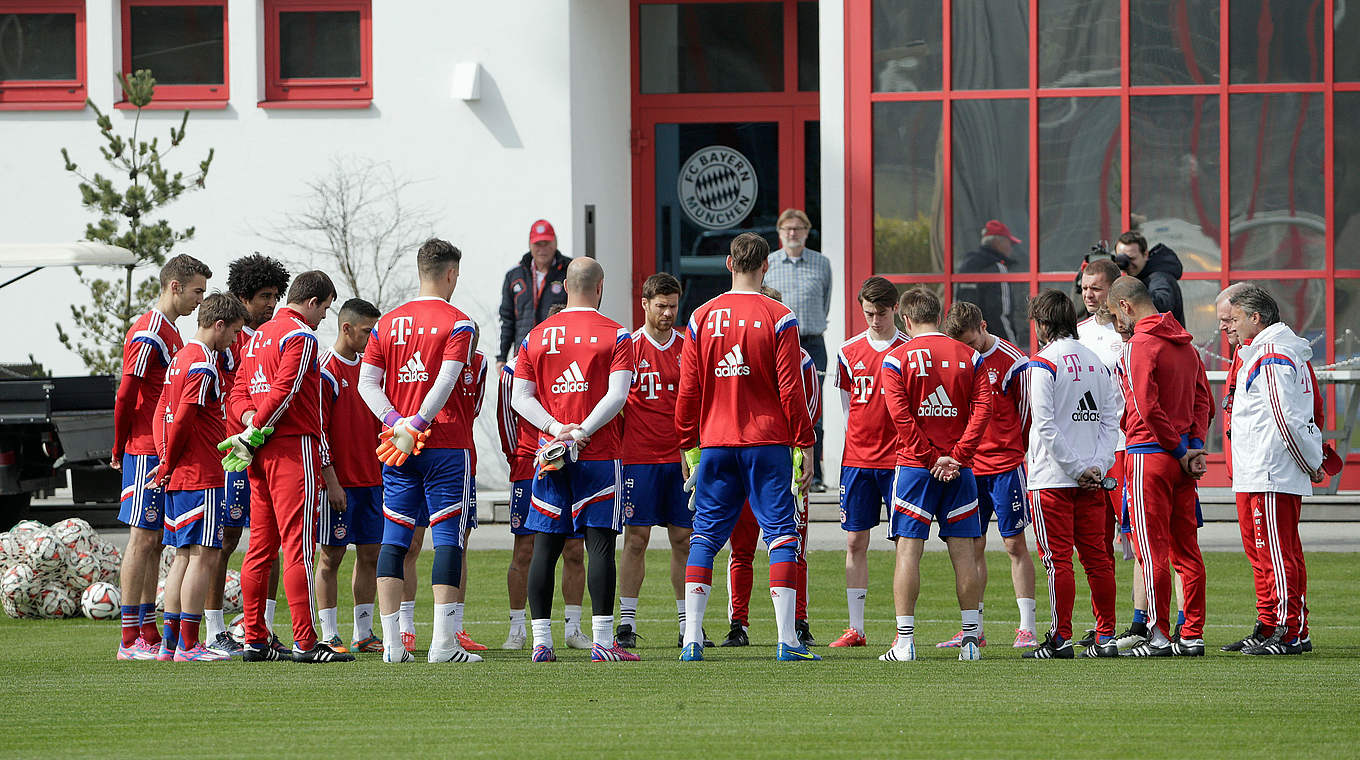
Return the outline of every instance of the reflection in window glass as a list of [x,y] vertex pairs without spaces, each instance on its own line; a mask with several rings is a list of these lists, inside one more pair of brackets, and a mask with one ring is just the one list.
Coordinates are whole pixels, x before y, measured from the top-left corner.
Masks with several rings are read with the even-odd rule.
[[956,54],[952,56],[952,88],[957,89],[1015,89],[1028,87],[1028,0],[955,0],[952,5],[953,27],[952,44]]
[[817,2],[799,2],[797,6],[798,40],[798,90],[803,91],[819,91],[819,27],[818,6]]
[[1041,87],[1117,86],[1119,82],[1120,42],[1119,0],[1042,0],[1038,8],[1039,81]]
[[362,78],[362,66],[360,32],[360,13],[356,11],[335,11],[331,12],[284,12],[279,15],[280,51],[280,76],[284,79],[303,79]]
[[1220,221],[1219,102],[1217,96],[1135,96],[1130,102],[1131,136],[1131,213],[1151,245],[1161,242],[1177,252],[1186,271],[1220,271],[1222,267]]
[[1316,82],[1323,80],[1323,17],[1325,3],[1321,0],[1292,0],[1288,2],[1265,0],[1233,0],[1230,5],[1229,30],[1229,58],[1231,83]]
[[899,102],[873,104],[874,248],[874,271],[878,273],[942,273],[941,221],[940,216],[942,201],[939,168],[942,105],[938,102]]
[[639,10],[641,90],[646,93],[772,92],[784,90],[783,9],[781,3],[702,3],[682,5],[668,4],[641,5]]
[[820,121],[804,121],[804,210],[812,221],[812,227],[805,245],[813,250],[821,251],[820,229],[823,223],[822,217],[820,156]]
[[1080,268],[1082,257],[1097,240],[1113,241],[1122,231],[1120,217],[1120,182],[1121,172],[1119,132],[1120,108],[1118,98],[1040,98],[1039,105],[1039,251],[1041,271],[1075,271]]
[[887,92],[932,91],[941,89],[943,25],[942,8],[939,0],[874,0],[872,14],[874,90]]
[[221,6],[135,6],[130,9],[131,70],[149,69],[160,85],[188,85],[221,84],[225,81],[223,32],[225,7]]
[[77,78],[76,43],[76,16],[72,13],[13,13],[0,15],[0,81],[12,81],[73,80]]
[[[1002,221],[1016,237],[1028,242],[1028,158],[1027,101],[1019,99],[956,101],[953,106],[952,156],[954,177],[952,198],[955,270],[962,271],[963,254],[977,246],[984,223],[993,219]],[[1011,270],[1024,271],[1028,265],[1028,256],[1023,243],[1010,252]]]
[[1230,95],[1230,199],[1233,269],[1318,269],[1324,265],[1325,243],[1324,188],[1323,101],[1322,94]]
[[1339,92],[1334,95],[1334,131],[1335,233],[1335,264],[1338,269],[1360,269],[1360,93]]
[[[1360,280],[1352,279],[1341,279],[1335,283],[1335,313],[1334,322],[1336,329],[1335,360],[1340,361],[1360,357]],[[1355,384],[1337,384],[1335,405],[1329,404],[1329,409],[1345,410],[1350,400],[1350,393],[1358,392]],[[1351,451],[1360,450],[1360,426],[1357,426],[1351,444]]]
[[[1348,2],[1334,4],[1334,40],[1353,40],[1360,39],[1360,7]],[[1352,44],[1341,44],[1334,47],[1334,76],[1336,81],[1360,81],[1360,46]]]
[[1217,2],[1187,2],[1183,0],[1132,0],[1131,15],[1136,21],[1130,28],[1131,42],[1130,48],[1131,84],[1136,85],[1218,84],[1220,10]]

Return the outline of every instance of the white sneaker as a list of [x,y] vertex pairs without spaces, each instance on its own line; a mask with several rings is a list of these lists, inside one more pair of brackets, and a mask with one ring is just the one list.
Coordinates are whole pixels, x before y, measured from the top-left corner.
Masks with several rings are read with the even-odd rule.
[[504,650],[520,650],[524,648],[527,640],[527,631],[520,629],[512,629],[509,633],[501,648]]
[[914,645],[914,636],[908,640],[904,646],[899,647],[897,642],[885,653],[877,658],[881,661],[889,662],[898,661],[914,661],[917,659]]
[[432,643],[428,655],[428,662],[432,663],[451,662],[466,663],[483,661],[482,657],[467,651],[455,641],[450,647],[437,647]]
[[591,649],[594,643],[592,639],[579,630],[565,636],[565,641],[568,647],[572,649],[585,650]]
[[961,661],[977,661],[981,659],[980,648],[975,637],[965,637],[960,644],[958,658]]
[[399,645],[395,647],[389,646],[384,647],[383,656],[383,662],[388,663],[405,663],[414,661],[414,656],[403,647]]

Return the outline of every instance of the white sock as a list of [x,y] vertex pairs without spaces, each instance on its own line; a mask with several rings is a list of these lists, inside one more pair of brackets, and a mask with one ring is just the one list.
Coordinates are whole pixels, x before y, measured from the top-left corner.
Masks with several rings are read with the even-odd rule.
[[580,625],[582,614],[582,605],[565,605],[564,624],[564,636],[569,636],[580,631]]
[[979,641],[984,635],[984,625],[983,621],[984,617],[984,603],[979,602],[978,607],[978,633]]
[[434,620],[431,647],[447,648],[456,644],[457,618],[456,604],[452,603],[442,604],[435,603],[434,608]]
[[796,589],[787,587],[771,587],[771,591],[774,608],[779,641],[791,647],[799,647],[794,621],[796,605]]
[[511,609],[509,614],[510,622],[510,629],[511,633],[518,632],[526,632],[526,613],[524,609]]
[[706,608],[712,588],[711,584],[702,584],[690,582],[686,582],[685,607],[685,630],[684,641],[685,645],[696,643],[703,644],[702,624]]
[[894,648],[904,652],[911,648],[914,641],[914,615],[896,615],[896,621],[897,637],[894,643]]
[[380,619],[381,627],[383,632],[384,644],[385,649],[395,651],[399,649],[403,646],[400,637],[400,630],[399,617],[398,612],[386,615],[382,615]]
[[675,603],[680,633],[684,634],[686,622],[685,599],[675,599]]
[[354,607],[353,624],[354,640],[357,641],[371,636],[373,632],[372,628],[374,605],[370,604],[356,604]]
[[223,612],[221,609],[211,610],[205,609],[204,614],[203,621],[206,628],[206,634],[205,641],[212,642],[216,638],[218,634],[226,631]]
[[1036,612],[1036,600],[1032,598],[1017,598],[1017,605],[1019,609],[1021,620],[1020,627],[1024,630],[1034,633],[1036,628],[1035,620]]
[[399,612],[400,628],[400,632],[414,634],[414,615],[415,601],[403,601],[400,605]]
[[332,607],[317,610],[321,629],[321,638],[324,640],[329,640],[333,637],[338,637],[338,608]]
[[867,594],[867,588],[848,588],[846,593],[849,612],[849,626],[862,635],[864,635],[864,618]]
[[277,605],[277,601],[273,599],[265,599],[264,621],[266,626],[270,633],[274,633],[274,625],[275,613]]
[[464,620],[465,603],[461,602],[455,602],[455,627],[454,632],[455,634],[464,631],[463,618]]
[[532,619],[531,624],[533,635],[533,643],[535,647],[540,646],[553,647],[553,638],[550,619]]
[[965,609],[961,611],[962,622],[961,631],[963,637],[973,636],[977,637],[979,633],[979,612],[975,609]]
[[634,597],[620,597],[620,612],[619,621],[620,625],[627,625],[636,630],[636,612],[638,604],[638,598]]
[[614,642],[613,623],[614,619],[612,615],[594,615],[592,618],[592,630],[594,643],[607,648],[614,647]]

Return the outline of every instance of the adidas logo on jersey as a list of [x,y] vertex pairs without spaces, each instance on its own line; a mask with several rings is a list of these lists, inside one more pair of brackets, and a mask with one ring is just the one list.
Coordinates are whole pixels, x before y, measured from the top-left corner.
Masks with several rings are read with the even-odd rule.
[[1077,422],[1088,421],[1100,422],[1101,416],[1098,405],[1095,400],[1090,391],[1087,391],[1079,402],[1077,410],[1072,413],[1072,419]]
[[554,393],[562,393],[585,392],[589,390],[589,382],[585,380],[584,376],[577,362],[573,361],[569,366],[554,382],[549,389]]
[[861,361],[859,361],[854,365],[853,370],[862,370],[866,369],[866,365]]
[[941,385],[925,399],[921,403],[917,411],[917,416],[928,417],[958,417],[958,409],[954,406]]
[[421,357],[420,351],[417,350],[412,356],[402,367],[397,374],[398,383],[423,382],[428,381],[429,375]]
[[268,379],[263,371],[262,367],[258,366],[250,380],[250,393],[255,394],[268,393],[270,389],[270,384]]
[[725,377],[744,376],[750,374],[750,368],[746,363],[739,344],[732,347],[718,363],[714,371],[716,377]]

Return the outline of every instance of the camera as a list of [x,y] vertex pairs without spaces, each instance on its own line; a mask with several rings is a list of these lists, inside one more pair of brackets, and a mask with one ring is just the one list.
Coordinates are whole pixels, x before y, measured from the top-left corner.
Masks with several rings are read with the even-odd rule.
[[1094,260],[1101,259],[1113,261],[1121,271],[1127,272],[1131,264],[1129,256],[1120,254],[1112,254],[1109,249],[1108,241],[1104,240],[1100,240],[1091,246],[1090,250],[1084,257],[1084,263],[1089,263]]

